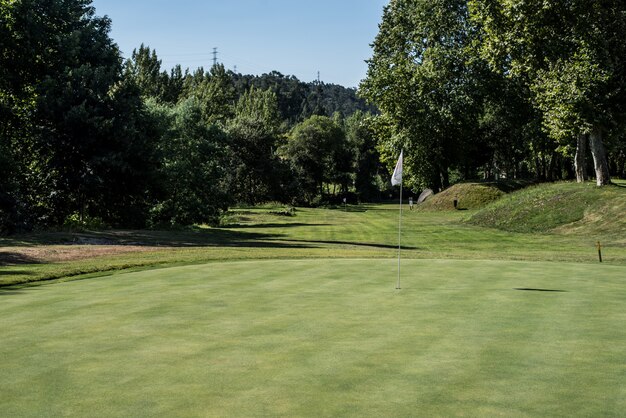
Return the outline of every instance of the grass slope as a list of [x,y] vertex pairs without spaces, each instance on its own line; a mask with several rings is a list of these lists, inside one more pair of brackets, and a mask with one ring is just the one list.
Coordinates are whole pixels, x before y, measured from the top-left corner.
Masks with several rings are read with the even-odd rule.
[[601,234],[609,237],[613,240],[623,242],[626,220],[623,215],[626,211],[626,188],[621,185],[608,186],[600,188],[591,183],[578,184],[569,182],[537,185],[512,193],[483,209],[472,216],[470,222],[476,225],[496,228],[509,231],[527,233],[544,232],[560,228],[558,232],[569,233],[577,231],[582,234]]
[[432,196],[416,207],[421,211],[430,211],[455,210],[454,204],[454,200],[457,200],[457,209],[470,210],[479,209],[499,199],[507,193],[526,187],[530,183],[523,181],[518,181],[510,180],[508,181],[490,182],[472,183],[474,182],[456,184],[443,191]]
[[626,350],[623,268],[615,266],[541,262],[426,260],[404,261],[403,290],[394,291],[396,261],[384,260],[281,260],[217,263],[114,275],[110,277],[9,291],[0,289],[1,364],[0,409],[4,416],[28,417],[51,416],[356,416],[360,417],[453,416],[621,416],[626,408],[626,372],[623,354]]

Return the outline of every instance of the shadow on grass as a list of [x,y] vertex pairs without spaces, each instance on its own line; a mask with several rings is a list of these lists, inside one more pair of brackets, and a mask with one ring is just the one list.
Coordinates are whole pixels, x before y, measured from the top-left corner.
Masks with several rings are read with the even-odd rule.
[[22,275],[28,275],[32,274],[32,271],[26,270],[16,270],[4,271],[0,270],[0,276]]
[[[35,264],[39,262],[34,258],[18,252],[4,251],[0,251],[0,267],[5,266],[17,265],[24,264]],[[20,273],[8,272],[3,272],[0,274],[22,274]]]
[[347,207],[336,205],[338,206],[330,206],[325,209],[336,211],[348,212],[357,213],[363,213],[368,211],[369,209],[368,207],[360,206],[347,206]]
[[[108,245],[174,247],[230,246],[255,246],[282,247],[287,244],[271,242],[280,239],[283,235],[253,232],[237,231],[217,228],[209,229],[177,230],[172,231],[134,230],[95,231],[77,233],[59,232],[50,232],[39,234],[31,234],[0,239],[0,247],[22,246],[27,247],[45,245]],[[0,265],[3,265],[34,262],[35,261],[17,252],[5,251],[0,253]]]
[[[346,241],[341,241],[319,240],[291,240],[291,242],[301,242],[319,244],[327,244],[348,245],[370,247],[374,248],[391,249],[398,249],[398,244],[385,244],[369,243]],[[402,250],[417,250],[417,247],[407,246],[402,246]]]
[[245,229],[252,228],[250,229],[259,228],[284,228],[299,227],[308,226],[312,227],[321,226],[328,226],[331,224],[322,224],[300,223],[264,223],[260,224],[229,224],[224,226],[223,228],[234,229],[238,229],[242,228]]
[[569,292],[565,290],[553,289],[532,288],[531,288],[514,288],[514,290],[523,291],[542,292]]
[[17,290],[12,290],[4,288],[0,288],[0,297],[4,296],[19,295],[24,294],[25,292]]
[[[76,233],[62,232],[50,232],[35,234],[28,234],[0,239],[0,246],[10,247],[15,246],[31,247],[45,245],[60,245],[64,246],[87,245],[171,247],[209,247],[213,246],[234,247],[277,248],[312,248],[312,244],[329,244],[362,246],[380,248],[398,248],[394,245],[343,241],[333,241],[297,240],[291,239],[283,234],[257,231],[247,231],[243,229],[261,229],[330,226],[330,224],[320,223],[297,223],[266,223],[250,225],[235,224],[220,228],[203,229],[199,228],[179,230],[126,230],[92,231]],[[17,251],[0,251],[0,266],[34,263],[38,260],[21,254]],[[412,247],[402,247],[406,249],[417,249]]]

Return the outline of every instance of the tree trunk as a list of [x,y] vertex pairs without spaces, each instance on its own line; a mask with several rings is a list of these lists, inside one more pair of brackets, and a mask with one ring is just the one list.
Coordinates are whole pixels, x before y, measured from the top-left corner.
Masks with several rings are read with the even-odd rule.
[[610,174],[609,172],[605,149],[602,140],[602,135],[600,129],[596,128],[590,133],[590,149],[593,157],[596,176],[597,187],[610,184]]
[[575,173],[577,182],[580,183],[586,181],[588,178],[586,168],[587,136],[588,135],[580,133],[577,138],[577,144],[575,157],[574,161]]

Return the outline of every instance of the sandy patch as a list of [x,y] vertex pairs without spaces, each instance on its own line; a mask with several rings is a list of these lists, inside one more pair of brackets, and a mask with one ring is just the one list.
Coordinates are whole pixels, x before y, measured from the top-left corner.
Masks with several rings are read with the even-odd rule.
[[158,250],[162,250],[166,247],[122,245],[51,245],[49,246],[25,247],[0,247],[0,265],[54,262],[78,260],[120,254],[136,252],[144,252]]

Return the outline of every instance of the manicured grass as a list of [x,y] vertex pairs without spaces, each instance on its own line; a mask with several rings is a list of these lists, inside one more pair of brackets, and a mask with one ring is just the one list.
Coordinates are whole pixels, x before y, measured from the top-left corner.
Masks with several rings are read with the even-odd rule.
[[623,266],[573,263],[460,260],[404,260],[401,291],[395,291],[396,260],[387,259],[236,261],[160,269],[12,290],[0,288],[0,376],[0,410],[3,416],[372,416],[543,416],[621,416],[626,408],[626,346],[624,274]]
[[[85,234],[36,234],[0,239],[0,286],[131,268],[145,268],[175,264],[196,264],[216,261],[240,259],[363,258],[394,258],[397,244],[398,205],[389,204],[350,206],[345,210],[298,208],[293,217],[273,214],[269,209],[239,209],[234,211],[225,227],[178,231],[113,231]],[[423,212],[406,210],[405,206],[402,238],[404,258],[484,259],[593,262],[597,260],[596,241],[602,241],[604,263],[626,265],[626,227],[623,215],[613,211],[609,217],[578,224],[579,232],[573,229],[547,233],[514,233],[463,222],[475,212],[469,211]],[[81,243],[91,241],[103,243],[146,246],[147,251],[55,262],[19,258],[20,249],[42,248],[49,252],[95,247],[86,245],[67,245],[73,241]],[[611,206],[612,200],[606,200],[606,206]],[[9,262],[2,263],[3,254]]]

